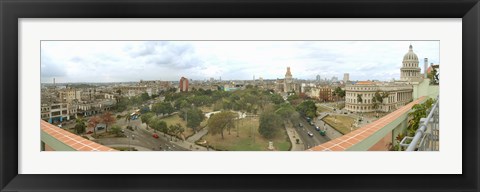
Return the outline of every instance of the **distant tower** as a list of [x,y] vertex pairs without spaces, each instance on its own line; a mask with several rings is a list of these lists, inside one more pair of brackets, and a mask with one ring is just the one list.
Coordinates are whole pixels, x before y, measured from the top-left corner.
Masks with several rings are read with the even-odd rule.
[[401,75],[400,79],[405,81],[409,81],[417,77],[421,77],[419,65],[419,61],[417,55],[413,52],[413,48],[411,44],[409,47],[409,50],[404,56],[401,69]]
[[188,88],[189,80],[187,78],[183,77],[181,77],[179,84],[180,93],[181,92],[188,92]]
[[55,88],[55,78],[53,78],[53,85]]
[[321,76],[319,75],[316,76],[316,81],[321,81]]
[[255,81],[255,75],[253,75],[253,81]]
[[287,71],[285,75],[284,84],[284,92],[288,92],[293,91],[293,81],[292,77],[293,77],[290,70],[290,67],[287,67]]
[[427,74],[428,62],[428,58],[424,58],[424,78],[427,78]]
[[343,81],[345,82],[345,83],[349,81],[349,73],[344,73]]

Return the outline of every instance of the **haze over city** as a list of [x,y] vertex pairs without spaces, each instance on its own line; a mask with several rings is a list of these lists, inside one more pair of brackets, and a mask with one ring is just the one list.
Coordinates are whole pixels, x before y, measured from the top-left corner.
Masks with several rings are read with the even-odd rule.
[[427,57],[430,63],[439,63],[439,41],[41,41],[41,83],[51,83],[54,77],[58,83],[66,82],[120,82],[148,80],[178,81],[180,77],[184,76],[194,80],[207,80],[211,78],[226,80],[250,80],[254,78],[273,79],[282,78],[286,67],[290,66],[294,78],[303,79],[315,79],[317,75],[329,79],[334,76],[341,78],[344,73],[350,73],[350,80],[385,80],[398,79],[404,54],[410,44],[414,45],[414,50],[420,60]]

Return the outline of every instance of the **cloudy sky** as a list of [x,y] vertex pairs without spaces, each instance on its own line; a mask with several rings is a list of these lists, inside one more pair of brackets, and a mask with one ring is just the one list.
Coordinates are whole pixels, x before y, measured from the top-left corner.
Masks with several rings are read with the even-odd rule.
[[384,80],[399,79],[401,65],[404,54],[408,52],[408,47],[411,43],[414,51],[418,56],[423,73],[423,58],[427,57],[430,63],[440,63],[439,46],[439,41],[41,41],[41,83],[51,83],[55,77],[57,83],[70,82],[114,82],[148,80],[163,80],[174,81],[179,80],[181,76],[196,80],[203,80],[211,78],[226,80],[234,80],[258,78],[270,79],[283,78],[287,67],[291,67],[291,71],[294,78],[305,79],[315,79],[317,74],[323,79],[335,76],[342,80],[344,73],[350,73],[350,80]]

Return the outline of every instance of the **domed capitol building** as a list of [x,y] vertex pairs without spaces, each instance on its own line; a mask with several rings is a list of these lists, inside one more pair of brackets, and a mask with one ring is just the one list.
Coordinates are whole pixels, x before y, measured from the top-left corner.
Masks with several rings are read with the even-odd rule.
[[[395,110],[422,96],[430,96],[432,97],[438,95],[439,89],[438,85],[431,85],[426,73],[422,74],[419,65],[418,56],[413,51],[413,46],[410,44],[408,52],[404,55],[401,68],[400,69],[400,80],[391,82],[361,81],[346,85],[345,109],[352,112],[390,112]],[[427,71],[428,58],[425,58],[424,71]]]

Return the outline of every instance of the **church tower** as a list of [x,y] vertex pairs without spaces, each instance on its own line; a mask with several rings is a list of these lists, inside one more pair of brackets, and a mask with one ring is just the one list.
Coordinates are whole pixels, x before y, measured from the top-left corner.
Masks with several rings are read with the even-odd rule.
[[287,71],[285,75],[284,84],[284,92],[289,92],[294,90],[293,86],[293,82],[292,75],[290,69],[290,67],[287,67]]

